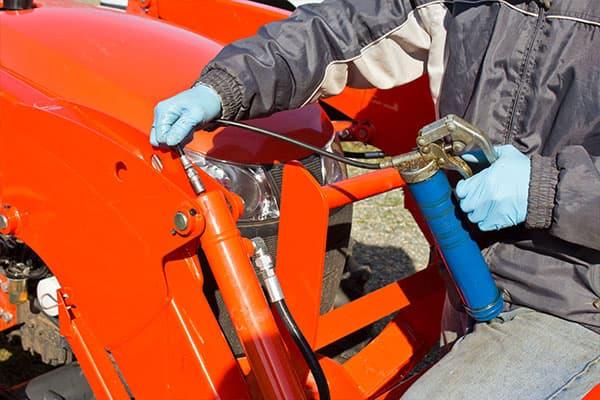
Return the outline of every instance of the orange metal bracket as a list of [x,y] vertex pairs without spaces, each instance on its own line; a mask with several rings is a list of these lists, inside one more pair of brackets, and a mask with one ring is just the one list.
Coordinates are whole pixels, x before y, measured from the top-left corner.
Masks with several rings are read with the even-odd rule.
[[100,399],[127,400],[131,398],[127,392],[105,349],[99,343],[80,317],[77,308],[70,301],[68,289],[64,288],[57,291],[60,329],[60,333],[68,340],[95,395]]
[[288,301],[288,305],[295,319],[309,343],[314,344],[316,336],[321,298],[322,279],[324,268],[324,258],[327,236],[329,208],[325,196],[320,190],[320,185],[300,163],[292,162],[284,166],[284,176],[282,188],[281,217],[279,227],[276,270],[284,292]]
[[[387,169],[369,173],[323,187],[299,163],[291,162],[284,167],[284,173],[277,259],[277,272],[290,307],[302,330],[314,349],[320,349],[357,331],[362,328],[395,312],[399,313],[373,341],[342,366],[322,357],[334,398],[372,398],[380,396],[390,390],[400,393],[405,389],[403,381],[408,371],[436,341],[440,330],[439,323],[444,295],[443,285],[435,264],[405,279],[389,285],[320,316],[319,310],[327,225],[330,210],[391,190],[402,187],[406,184],[395,169]],[[339,381],[352,382],[353,386],[339,385]],[[296,359],[294,364],[303,364]]]

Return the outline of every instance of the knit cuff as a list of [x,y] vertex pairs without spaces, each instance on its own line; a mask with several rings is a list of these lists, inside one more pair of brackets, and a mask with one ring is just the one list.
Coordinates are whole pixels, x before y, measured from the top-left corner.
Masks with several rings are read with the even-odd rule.
[[215,90],[222,100],[222,113],[221,118],[227,120],[234,120],[238,119],[242,108],[242,102],[243,96],[241,88],[241,85],[236,78],[223,69],[215,68],[205,69],[202,73],[199,80],[194,85],[200,84],[208,86]]
[[552,220],[552,215],[555,202],[555,196],[559,173],[554,157],[545,157],[538,155],[533,155],[531,159],[531,175],[528,198],[528,206],[525,227],[533,229],[545,229],[550,227]]

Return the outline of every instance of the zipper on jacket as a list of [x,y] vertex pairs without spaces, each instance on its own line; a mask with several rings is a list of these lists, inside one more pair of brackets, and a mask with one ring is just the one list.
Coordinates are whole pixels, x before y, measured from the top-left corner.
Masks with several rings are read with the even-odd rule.
[[519,82],[519,84],[512,108],[511,107],[510,120],[505,135],[504,144],[510,144],[512,134],[513,126],[515,122],[515,116],[521,97],[522,92],[525,85],[526,78],[528,74],[530,59],[533,53],[533,49],[539,32],[545,17],[544,7],[540,6],[536,23],[534,30],[533,36],[528,46],[524,62],[524,67]]

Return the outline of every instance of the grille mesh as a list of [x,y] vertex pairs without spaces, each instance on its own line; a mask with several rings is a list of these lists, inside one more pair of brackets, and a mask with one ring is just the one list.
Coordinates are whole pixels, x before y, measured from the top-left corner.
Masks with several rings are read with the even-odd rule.
[[[310,156],[299,161],[303,164],[303,165],[316,180],[322,185],[323,181],[321,159],[319,155],[314,154]],[[277,189],[277,199],[279,202],[280,198],[281,190],[283,178],[283,172],[284,164],[275,164],[268,170],[268,174],[272,177],[274,183]]]

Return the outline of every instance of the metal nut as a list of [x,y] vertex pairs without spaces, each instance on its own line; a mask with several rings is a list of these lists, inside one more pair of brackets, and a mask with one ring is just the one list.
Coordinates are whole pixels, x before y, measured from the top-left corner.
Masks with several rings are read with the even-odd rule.
[[269,269],[273,267],[273,262],[270,256],[271,255],[266,254],[264,255],[258,256],[254,258],[254,261],[257,268],[262,270],[265,269]]

